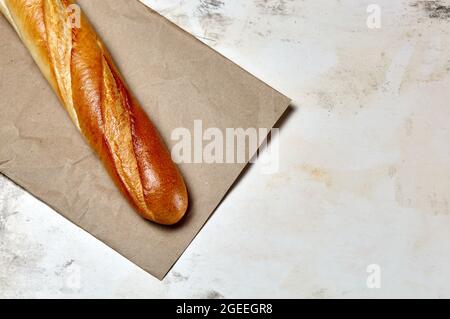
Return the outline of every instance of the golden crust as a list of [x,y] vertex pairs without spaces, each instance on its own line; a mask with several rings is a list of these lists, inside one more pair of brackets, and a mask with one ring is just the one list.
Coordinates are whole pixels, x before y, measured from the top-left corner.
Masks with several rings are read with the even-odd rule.
[[86,18],[82,14],[80,28],[71,28],[68,23],[68,6],[75,2],[68,0],[0,0],[0,10],[6,16],[30,51],[37,64],[59,97],[74,123],[102,161],[105,167],[121,191],[143,217],[160,224],[171,225],[177,223],[185,214],[188,204],[188,195],[183,179],[158,133],[140,106],[130,93],[107,51]]

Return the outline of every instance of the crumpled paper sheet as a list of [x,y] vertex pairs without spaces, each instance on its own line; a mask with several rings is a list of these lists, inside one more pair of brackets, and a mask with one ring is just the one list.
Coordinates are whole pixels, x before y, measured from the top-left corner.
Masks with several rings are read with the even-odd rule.
[[[0,93],[0,172],[46,203],[65,217],[159,279],[164,277],[210,216],[244,168],[246,164],[181,164],[180,168],[188,186],[190,203],[188,215],[179,226],[164,227],[146,221],[137,215],[118,191],[98,160],[80,135],[15,33],[5,19],[0,17]],[[173,129],[180,127],[193,128],[194,120],[202,119],[204,127],[231,128],[271,128],[288,107],[290,100],[243,70],[167,20],[137,1],[115,0],[90,1],[80,0],[79,3],[110,50],[130,87],[158,128],[169,147],[175,143],[170,136]]]

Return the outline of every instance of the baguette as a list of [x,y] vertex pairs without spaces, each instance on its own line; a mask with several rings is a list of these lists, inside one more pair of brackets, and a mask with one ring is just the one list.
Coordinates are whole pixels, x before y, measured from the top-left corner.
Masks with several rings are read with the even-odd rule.
[[14,28],[25,45],[43,74],[53,88],[75,125],[98,156],[120,190],[143,218],[164,225],[172,225],[178,222],[185,214],[188,204],[188,196],[184,181],[159,134],[143,110],[130,92],[107,50],[84,15],[80,15],[78,27],[72,27],[70,23],[70,10],[75,3],[70,0],[0,0],[0,10]]

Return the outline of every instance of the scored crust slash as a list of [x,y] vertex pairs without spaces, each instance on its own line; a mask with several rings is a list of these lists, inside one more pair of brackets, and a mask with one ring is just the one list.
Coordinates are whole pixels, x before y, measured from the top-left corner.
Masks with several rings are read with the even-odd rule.
[[85,16],[81,13],[78,26],[74,27],[69,23],[71,8],[76,2],[69,0],[0,0],[0,10],[12,25],[33,57],[36,63],[58,96],[75,125],[98,156],[120,190],[142,217],[160,224],[173,225],[182,219],[186,212],[188,204],[188,196],[186,187],[180,172],[172,160],[170,154],[156,129],[131,93],[108,52]]

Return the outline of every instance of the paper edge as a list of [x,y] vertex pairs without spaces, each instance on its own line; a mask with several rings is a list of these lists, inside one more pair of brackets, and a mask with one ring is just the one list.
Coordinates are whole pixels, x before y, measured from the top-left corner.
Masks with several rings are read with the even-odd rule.
[[[196,36],[184,29],[161,14],[149,6],[145,4],[140,0],[135,0],[147,10],[146,14],[152,14],[157,15],[176,28],[180,32],[184,33],[198,42],[203,46],[207,48],[214,53],[220,55],[224,59],[228,61],[238,67],[242,71],[250,75],[264,85],[280,95],[280,97],[284,98],[288,105],[286,108],[292,103],[292,99],[269,84],[247,70],[221,53],[197,38]],[[283,110],[282,114],[285,112]]]

